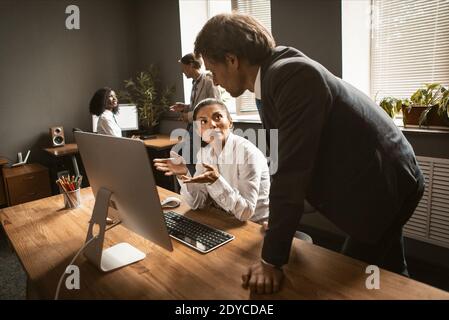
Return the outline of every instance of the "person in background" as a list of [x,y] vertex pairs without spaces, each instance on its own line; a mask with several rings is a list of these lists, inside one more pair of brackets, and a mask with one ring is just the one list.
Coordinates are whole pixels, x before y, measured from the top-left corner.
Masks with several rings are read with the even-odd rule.
[[182,120],[188,124],[186,129],[189,133],[190,141],[190,159],[187,165],[192,175],[195,169],[192,143],[193,139],[193,109],[199,102],[207,98],[221,99],[221,94],[219,88],[214,85],[212,77],[209,73],[201,71],[202,64],[202,60],[195,58],[193,52],[185,55],[178,61],[181,65],[182,71],[187,78],[192,80],[192,87],[190,99],[190,103],[188,104],[178,102],[170,107],[170,111],[177,112],[182,112]]
[[118,100],[115,93],[112,89],[108,87],[104,87],[96,91],[90,101],[89,108],[90,113],[99,117],[97,124],[97,133],[101,134],[114,136],[118,137],[122,137],[122,132],[116,120],[115,115],[119,112]]
[[257,99],[256,103],[264,128],[278,130],[278,149],[277,170],[272,176],[269,198],[269,219],[260,259],[250,266],[242,275],[242,286],[258,293],[271,293],[280,290],[283,277],[282,266],[288,263],[292,240],[304,210],[304,199],[348,235],[342,253],[400,274],[407,275],[407,267],[404,254],[402,228],[413,213],[424,191],[424,180],[412,147],[402,133],[384,111],[363,93],[329,72],[325,67],[294,48],[276,45],[272,36],[260,22],[248,15],[234,13],[216,15],[205,24],[196,39],[194,52],[204,59],[206,68],[212,72],[215,84],[220,85],[234,97],[238,97],[246,90],[254,92]]
[[171,152],[172,159],[153,159],[156,169],[163,172],[167,175],[176,175],[181,187],[181,195],[192,209],[198,209],[210,205],[214,206],[234,215],[238,219],[243,221],[250,220],[261,223],[268,218],[268,194],[270,186],[269,170],[266,159],[261,151],[253,144],[244,138],[231,133],[232,119],[224,103],[216,99],[205,99],[196,106],[193,112],[193,120],[199,122],[197,133],[207,145],[198,152],[198,161],[195,174],[191,176],[185,164],[185,160],[175,152]]

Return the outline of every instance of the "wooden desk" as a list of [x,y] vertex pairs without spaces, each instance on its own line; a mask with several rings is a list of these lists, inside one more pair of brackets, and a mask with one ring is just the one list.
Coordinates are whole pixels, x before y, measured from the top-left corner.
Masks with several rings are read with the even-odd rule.
[[[163,149],[168,148],[173,146],[179,142],[178,140],[171,140],[169,136],[161,134],[156,134],[156,138],[143,140],[146,147],[157,149]],[[43,148],[46,152],[53,156],[58,157],[77,154],[79,152],[78,147],[76,143],[70,143],[72,144],[67,144],[63,146],[59,147]]]
[[[77,177],[80,173],[77,161],[76,156],[79,152],[78,147],[76,143],[70,143],[60,147],[54,147],[44,148],[44,150],[56,160],[66,156],[70,156],[75,174]],[[156,152],[155,154],[159,153],[170,148],[179,142],[176,140],[171,140],[168,135],[161,134],[157,134],[155,139],[151,139],[143,140],[144,144],[149,149],[150,153],[150,157],[154,157],[152,151]],[[56,170],[54,168],[56,165],[55,163],[52,167],[53,169],[52,174],[52,180],[56,180]],[[168,179],[166,176],[160,175],[159,179]],[[174,179],[171,177],[170,181]],[[173,181],[172,184],[176,185]]]
[[[294,238],[290,262],[285,269],[286,276],[282,291],[274,295],[252,295],[241,287],[241,274],[249,264],[259,259],[262,240],[260,226],[252,222],[244,223],[216,211],[192,211],[184,204],[176,211],[231,233],[236,237],[233,241],[207,254],[201,254],[173,239],[174,252],[166,251],[119,225],[106,233],[105,247],[125,240],[148,255],[144,260],[109,273],[101,273],[81,255],[75,263],[80,269],[80,290],[66,290],[63,284],[60,298],[80,299],[84,298],[97,299],[300,299],[449,299],[449,293],[381,269],[379,290],[368,290],[365,286],[366,276],[365,272],[366,264],[320,247]],[[63,197],[59,195],[1,210],[0,215],[1,222],[28,276],[29,281],[40,297],[52,299],[61,273],[84,242],[94,198],[89,187],[82,190],[82,207],[72,210],[63,210]],[[172,194],[169,190],[159,189],[161,199]]]
[[58,147],[44,148],[45,151],[52,155],[56,157],[58,157],[76,154],[78,153],[78,147],[76,143],[72,143],[70,144],[66,144],[63,146]]
[[79,176],[80,174],[76,158],[76,154],[79,152],[77,144],[73,143],[69,144],[65,144],[64,146],[57,147],[45,148],[43,149],[52,156],[57,158],[66,156],[70,156],[71,158],[75,176]]
[[149,148],[153,148],[157,150],[160,150],[170,148],[178,143],[180,141],[170,139],[170,136],[162,134],[157,134],[155,139],[150,139],[144,140],[144,144]]
[[[170,157],[170,151],[173,146],[180,142],[179,140],[172,140],[169,135],[158,134],[156,139],[152,139],[144,140],[144,143],[147,148],[149,157],[151,161],[156,158],[166,158]],[[153,170],[154,177],[158,185],[171,190],[179,193],[179,190],[177,180],[175,176],[165,176],[164,173],[156,170]]]
[[[71,156],[72,158],[75,174],[79,175],[78,165],[77,164],[75,155],[79,152],[78,147],[76,143],[72,143],[70,144],[66,144],[60,147],[43,148],[46,152],[55,157]],[[148,139],[143,141],[146,147],[155,149],[156,150],[160,150],[172,147],[180,141],[176,140],[171,140],[169,136],[161,134],[157,134],[155,139]]]

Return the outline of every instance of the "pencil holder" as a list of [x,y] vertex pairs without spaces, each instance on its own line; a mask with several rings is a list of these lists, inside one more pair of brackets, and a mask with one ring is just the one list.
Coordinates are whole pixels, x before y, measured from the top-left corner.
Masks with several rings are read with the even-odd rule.
[[78,189],[71,191],[66,192],[62,192],[64,197],[64,204],[66,209],[78,208],[81,204],[81,199],[80,190],[78,187]]

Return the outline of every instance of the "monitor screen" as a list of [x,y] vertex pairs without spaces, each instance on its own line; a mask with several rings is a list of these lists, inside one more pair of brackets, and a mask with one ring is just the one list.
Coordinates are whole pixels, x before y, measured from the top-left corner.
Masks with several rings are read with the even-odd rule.
[[[115,114],[116,119],[118,124],[122,131],[135,130],[139,129],[138,119],[138,115],[137,106],[130,104],[119,104],[119,110],[117,114]],[[92,131],[97,133],[97,128],[98,116],[92,114]]]

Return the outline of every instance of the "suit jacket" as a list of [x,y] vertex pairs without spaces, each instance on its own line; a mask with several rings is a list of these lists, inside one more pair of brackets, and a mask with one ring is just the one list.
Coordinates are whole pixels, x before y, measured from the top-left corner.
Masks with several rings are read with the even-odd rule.
[[[321,65],[294,48],[277,47],[261,67],[262,107],[260,111],[264,127],[268,129],[278,129],[278,156],[277,171],[273,174],[270,195],[269,229],[266,234],[261,257],[270,264],[281,265],[287,263],[293,235],[297,228],[303,211],[303,205],[305,198],[325,216],[353,238],[369,243],[376,243],[397,221],[406,221],[409,217],[401,217],[401,208],[407,196],[416,191],[422,177],[412,148],[402,133],[384,111],[362,92],[332,74]],[[275,147],[271,140],[271,148]]]

